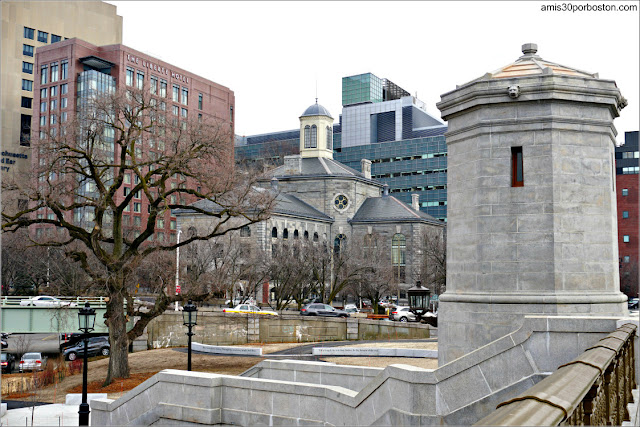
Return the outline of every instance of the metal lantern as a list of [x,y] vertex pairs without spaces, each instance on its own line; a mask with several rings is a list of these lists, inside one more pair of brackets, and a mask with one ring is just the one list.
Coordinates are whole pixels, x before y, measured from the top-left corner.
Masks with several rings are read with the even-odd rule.
[[190,299],[187,304],[183,308],[183,324],[186,326],[195,326],[197,323],[197,312],[198,312],[197,308]]
[[78,314],[79,326],[79,330],[85,333],[85,334],[90,332],[94,330],[95,320],[96,315],[95,313],[95,309],[91,308],[89,302],[86,302],[84,307],[79,310]]
[[416,314],[420,318],[428,311],[430,298],[430,290],[427,288],[421,286],[421,282],[417,281],[415,286],[408,290],[408,296],[410,308],[410,311]]

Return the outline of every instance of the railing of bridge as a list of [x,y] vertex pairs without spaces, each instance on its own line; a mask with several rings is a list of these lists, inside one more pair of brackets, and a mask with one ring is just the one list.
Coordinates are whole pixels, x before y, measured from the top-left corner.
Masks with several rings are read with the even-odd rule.
[[[89,302],[93,308],[105,308],[108,298],[104,297],[88,297],[80,296],[76,297],[57,296],[54,297],[62,301],[75,303],[78,308],[85,304],[85,302]],[[19,306],[21,301],[29,300],[32,296],[2,296],[0,299],[0,306]]]
[[636,326],[632,324],[625,324],[590,348],[571,362],[561,366],[555,372],[515,398],[501,403],[497,406],[497,410],[473,425],[513,426],[522,425],[554,426],[559,425],[621,425],[623,421],[630,421],[627,405],[633,400],[632,391],[636,386],[634,337],[636,332]]

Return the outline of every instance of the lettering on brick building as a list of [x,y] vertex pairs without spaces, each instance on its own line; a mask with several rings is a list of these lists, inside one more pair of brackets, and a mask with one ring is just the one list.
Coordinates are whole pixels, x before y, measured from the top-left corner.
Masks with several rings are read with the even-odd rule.
[[137,57],[129,54],[127,54],[127,60],[149,70],[168,76],[170,75],[172,79],[178,80],[185,83],[189,83],[189,78],[179,73],[177,73],[159,65]]
[[0,166],[0,170],[4,172],[9,172],[11,166],[4,166],[7,165],[13,165],[17,162],[11,158],[24,159],[28,159],[28,155],[21,153],[15,153],[7,151],[3,151],[1,154],[2,158],[1,158],[0,162],[3,166]]

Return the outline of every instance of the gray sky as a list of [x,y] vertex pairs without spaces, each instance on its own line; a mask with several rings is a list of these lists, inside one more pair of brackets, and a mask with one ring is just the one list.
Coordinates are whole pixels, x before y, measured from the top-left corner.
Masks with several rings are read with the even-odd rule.
[[[590,72],[598,72],[601,78],[614,80],[629,103],[615,122],[619,141],[624,141],[624,131],[638,130],[640,113],[639,66],[639,11],[541,11],[545,5],[563,5],[551,0],[519,2],[419,2],[289,2],[225,2],[113,1],[124,20],[124,44],[228,87],[236,93],[236,134],[251,135],[298,128],[300,114],[315,101],[317,85],[318,102],[327,108],[337,122],[341,109],[341,77],[368,72],[392,81],[425,102],[430,113],[441,118],[435,105],[443,93],[514,61],[521,55],[521,44],[538,43],[538,54],[544,59]],[[638,2],[572,2],[571,5],[638,5]]]

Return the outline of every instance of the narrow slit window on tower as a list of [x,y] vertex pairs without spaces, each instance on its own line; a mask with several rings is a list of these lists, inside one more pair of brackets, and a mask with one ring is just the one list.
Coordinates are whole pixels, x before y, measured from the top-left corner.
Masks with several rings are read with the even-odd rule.
[[512,178],[512,187],[520,187],[524,186],[523,165],[523,156],[522,147],[512,147],[511,152],[512,156],[511,157],[512,170],[511,174]]

